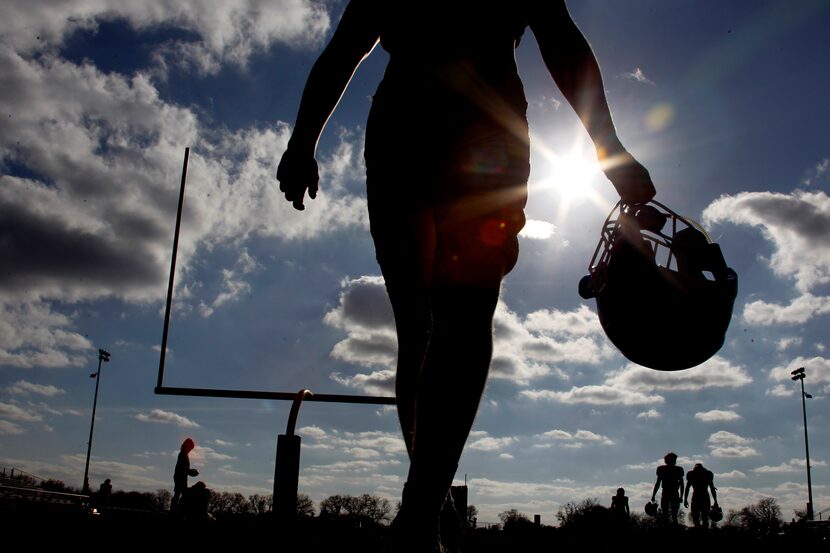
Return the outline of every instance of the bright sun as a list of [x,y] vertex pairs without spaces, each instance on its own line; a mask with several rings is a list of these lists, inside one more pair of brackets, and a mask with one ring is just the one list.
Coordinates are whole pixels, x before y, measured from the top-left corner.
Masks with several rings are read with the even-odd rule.
[[591,185],[594,178],[601,172],[595,156],[591,158],[580,149],[575,148],[570,152],[564,155],[551,154],[546,156],[551,166],[550,172],[545,180],[544,185],[549,187],[559,195],[562,201],[570,203],[584,199],[592,195],[594,191]]
[[540,172],[533,185],[549,193],[555,210],[554,220],[561,224],[566,222],[574,208],[588,201],[604,210],[608,201],[602,197],[602,183],[606,182],[592,144],[579,140],[568,149],[554,151],[546,146],[542,140],[536,140],[535,154],[541,157]]

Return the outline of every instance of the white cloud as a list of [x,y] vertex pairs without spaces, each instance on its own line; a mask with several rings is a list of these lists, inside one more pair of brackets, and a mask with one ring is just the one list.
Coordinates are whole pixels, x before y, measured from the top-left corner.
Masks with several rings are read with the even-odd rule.
[[[794,299],[790,304],[785,305],[757,300],[745,304],[743,312],[743,318],[749,324],[768,326],[775,324],[782,324],[793,325],[802,324],[816,317],[830,313],[830,296],[816,296],[806,293]],[[784,348],[794,342],[784,342]]]
[[727,431],[719,431],[712,434],[707,440],[707,445],[710,449],[710,453],[713,457],[726,458],[742,458],[760,455],[754,448],[750,446],[753,440]]
[[159,409],[154,409],[148,413],[140,413],[134,417],[141,422],[152,422],[168,424],[173,424],[183,428],[199,427],[199,424],[185,417],[172,412],[166,411]]
[[740,415],[734,411],[730,410],[712,410],[708,411],[695,413],[694,417],[699,420],[705,422],[729,422],[742,419]]
[[795,392],[794,388],[790,386],[783,384],[777,384],[771,388],[766,390],[765,394],[777,397],[785,397],[792,396]]
[[797,190],[789,194],[766,192],[743,192],[734,196],[724,195],[713,202],[703,212],[704,225],[723,222],[759,227],[764,237],[772,243],[774,251],[769,260],[770,266],[776,275],[793,279],[798,290],[803,293],[821,284],[830,282],[830,197],[823,191],[809,192]]
[[399,434],[380,431],[346,432],[329,431],[317,426],[307,426],[299,429],[297,433],[310,441],[308,447],[314,448],[318,445],[322,444],[329,448],[336,448],[351,457],[355,457],[362,460],[373,459],[380,457],[398,457],[406,454],[406,448],[402,438]]
[[297,430],[297,434],[302,436],[309,437],[313,439],[320,440],[326,437],[326,432],[321,428],[317,426],[305,426]]
[[[75,302],[111,297],[131,302],[157,302],[169,270],[170,225],[175,215],[183,145],[192,145],[182,234],[178,254],[178,301],[189,301],[184,293],[192,286],[189,269],[195,257],[224,244],[238,245],[253,235],[303,241],[347,227],[367,227],[365,199],[335,188],[324,191],[302,215],[283,200],[274,177],[275,161],[284,150],[291,129],[278,121],[267,129],[204,130],[194,110],[166,103],[148,75],[139,72],[130,76],[103,72],[88,64],[77,65],[48,53],[28,59],[5,46],[0,47],[0,72],[5,78],[0,93],[0,111],[14,116],[0,118],[0,162],[29,169],[30,178],[0,174],[0,231],[3,235],[5,271],[0,279],[0,364],[22,367],[80,366],[87,361],[82,353],[93,348],[88,340],[73,330],[74,320],[61,312]],[[202,300],[204,314],[244,293],[248,286],[241,277],[251,267],[244,258],[226,274],[215,299]],[[349,136],[343,136],[334,156],[321,153],[321,175],[338,173]],[[273,13],[271,3],[263,12]]]
[[709,388],[736,388],[748,385],[753,380],[742,366],[736,366],[726,359],[719,356],[714,356],[699,366],[681,371],[657,371],[634,364],[630,364],[625,368],[609,376],[604,385],[639,392],[666,391],[680,392],[697,391]]
[[380,457],[381,454],[377,451],[373,449],[355,447],[353,448],[347,448],[343,449],[343,452],[350,457],[357,459],[371,459]]
[[770,370],[769,376],[771,380],[785,383],[782,391],[787,388],[794,389],[798,388],[798,383],[791,381],[791,372],[799,368],[804,367],[806,376],[805,381],[805,387],[814,386],[830,386],[830,359],[816,356],[811,358],[799,356],[790,361],[787,365],[782,366],[778,366]]
[[525,225],[519,234],[521,238],[544,240],[551,238],[555,233],[556,229],[555,225],[546,221],[528,219]]
[[533,401],[544,400],[569,404],[618,405],[638,405],[658,403],[662,403],[666,400],[660,395],[647,395],[639,392],[621,389],[605,385],[590,385],[581,387],[572,387],[569,391],[537,390],[523,390],[519,394]]
[[11,403],[0,402],[0,418],[8,419],[27,422],[36,422],[42,420],[42,416],[36,413]]
[[395,371],[391,370],[382,370],[378,371],[374,371],[368,374],[360,373],[349,376],[345,376],[338,373],[332,373],[330,376],[332,380],[344,386],[357,389],[371,395],[387,396],[394,395],[395,379]]
[[[92,350],[92,345],[86,338],[71,330],[73,322],[70,317],[54,312],[48,303],[37,301],[27,302],[12,298],[4,299],[2,293],[3,285],[0,279],[0,349],[0,364],[20,368],[81,366],[88,362],[85,353]],[[27,388],[25,383],[13,393],[38,393],[47,395],[43,390],[37,391],[31,387]]]
[[[801,458],[793,458],[788,461],[774,466],[767,465],[758,467],[752,470],[756,473],[768,474],[771,473],[798,473],[806,470],[805,459]],[[819,460],[811,459],[810,462],[811,467],[820,467],[827,466],[827,463]]]
[[560,442],[569,442],[573,445],[580,447],[585,443],[595,442],[605,445],[613,445],[614,441],[606,436],[592,432],[588,430],[578,429],[574,434],[560,429],[554,429],[535,436],[544,443],[552,440]]
[[779,339],[776,343],[776,347],[779,351],[783,351],[792,347],[801,345],[803,340],[801,337],[786,337]]
[[624,73],[622,75],[624,78],[635,81],[641,83],[653,85],[656,84],[648,78],[640,67],[636,67],[635,69],[630,72]]
[[9,421],[4,420],[0,419],[0,435],[17,435],[22,434],[25,432],[23,428],[16,424]]
[[5,390],[9,393],[17,395],[27,395],[31,394],[40,395],[48,397],[53,397],[65,393],[64,390],[52,385],[45,385],[33,383],[24,380],[20,380],[8,386]]
[[510,460],[514,459],[514,457],[512,454],[506,453],[500,453],[499,456],[499,458]]
[[512,437],[501,437],[499,438],[487,436],[472,441],[467,447],[470,449],[485,451],[495,451],[500,450],[516,442],[516,438]]
[[748,477],[745,473],[739,470],[734,470],[718,474],[718,479],[742,479]]
[[652,408],[646,411],[641,412],[637,414],[637,418],[652,419],[659,418],[660,414],[657,410]]
[[209,446],[199,445],[194,449],[191,455],[193,461],[202,462],[205,460],[218,461],[226,461],[235,460],[236,457],[226,454],[218,452]]
[[[524,319],[512,311],[501,300],[497,306],[494,319],[494,351],[490,374],[492,378],[506,379],[523,386],[535,379],[553,374],[565,379],[566,375],[557,366],[558,362],[597,364],[615,355],[615,351],[605,337],[594,313],[584,305],[573,311],[541,310],[530,313]],[[388,368],[396,365],[397,341],[392,311],[382,278],[378,276],[364,276],[343,281],[337,306],[324,315],[324,323],[346,331],[347,337],[334,346],[331,356],[339,360],[366,367],[377,368],[374,372],[351,375],[335,374],[331,378],[344,385],[364,390],[368,393],[390,393],[393,388],[394,372]]]
[[323,4],[310,0],[240,0],[232,2],[193,0],[179,0],[175,2],[161,2],[150,0],[136,0],[113,2],[106,0],[52,0],[47,9],[37,3],[9,0],[4,5],[5,16],[0,22],[0,33],[7,42],[28,53],[53,49],[78,30],[94,31],[101,22],[122,21],[139,32],[150,31],[162,27],[187,31],[196,36],[191,38],[168,41],[156,52],[158,61],[191,65],[204,72],[215,72],[224,62],[245,65],[251,54],[267,50],[273,43],[280,42],[296,47],[318,42],[329,29],[330,19]]
[[816,164],[816,166],[809,171],[807,175],[803,180],[803,184],[808,186],[817,184],[827,179],[830,174],[830,158],[825,158]]
[[247,248],[243,248],[234,268],[221,270],[222,279],[221,290],[210,304],[201,303],[199,307],[200,314],[204,317],[208,317],[212,315],[215,310],[224,304],[236,301],[245,294],[250,293],[250,285],[242,278],[256,270],[259,266],[255,259],[249,254]]

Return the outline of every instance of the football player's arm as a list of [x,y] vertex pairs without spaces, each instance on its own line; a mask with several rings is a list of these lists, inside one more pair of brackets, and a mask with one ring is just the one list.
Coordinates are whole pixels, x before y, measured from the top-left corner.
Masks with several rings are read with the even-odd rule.
[[656,481],[653,488],[651,499],[651,501],[655,501],[655,497],[658,490],[661,484],[661,480],[662,480],[659,472],[658,472]]
[[[691,486],[691,481],[687,479],[687,483],[685,487],[685,492],[681,494],[684,499],[684,506],[688,508],[688,500],[689,490]],[[681,485],[682,487],[682,482]]]
[[557,86],[578,115],[595,145],[602,168],[625,203],[642,203],[651,199],[656,193],[648,171],[623,147],[617,134],[606,98],[599,64],[588,42],[571,17],[563,0],[532,2],[532,11],[529,15],[529,25],[538,43],[543,59]]
[[340,99],[357,67],[376,45],[379,39],[378,19],[372,0],[350,0],[330,41],[312,67],[303,92],[294,128],[278,168],[277,178],[280,182],[280,189],[297,210],[304,209],[303,200],[306,190],[311,198],[316,197],[319,177],[314,157],[318,140],[327,121]]

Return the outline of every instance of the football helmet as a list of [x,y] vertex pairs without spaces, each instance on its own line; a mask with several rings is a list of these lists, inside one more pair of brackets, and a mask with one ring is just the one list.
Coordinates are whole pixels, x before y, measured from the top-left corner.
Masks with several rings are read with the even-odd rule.
[[656,517],[658,513],[658,505],[656,501],[650,501],[645,505],[644,510],[646,514],[652,517]]
[[644,204],[627,205],[619,203],[613,208],[602,227],[600,240],[589,266],[589,273],[579,282],[579,294],[585,299],[595,298],[600,322],[608,338],[629,360],[649,368],[664,371],[682,370],[698,365],[711,357],[722,347],[730,320],[737,291],[737,273],[727,266],[720,248],[697,223],[652,200]]
[[710,520],[714,522],[720,522],[723,518],[723,512],[720,506],[717,505],[713,506],[712,505],[709,515]]

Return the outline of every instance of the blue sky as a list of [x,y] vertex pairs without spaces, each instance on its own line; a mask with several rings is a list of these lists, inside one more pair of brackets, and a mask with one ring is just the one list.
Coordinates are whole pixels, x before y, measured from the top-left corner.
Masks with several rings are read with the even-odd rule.
[[[90,472],[92,486],[110,477],[116,489],[171,489],[175,455],[184,436],[197,440],[192,462],[210,488],[252,494],[272,490],[276,435],[285,431],[289,403],[154,395],[176,202],[184,147],[192,147],[165,382],[172,386],[391,395],[395,343],[391,315],[368,234],[361,153],[364,120],[387,57],[380,47],[361,65],[320,143],[321,194],[300,214],[281,199],[273,174],[291,129],[305,77],[344,8],[340,0],[200,1],[11,0],[0,12],[0,465],[81,486],[99,347],[112,352],[112,361],[103,367]],[[827,106],[830,6],[821,1],[584,1],[568,4],[602,65],[608,98],[623,143],[650,169],[661,202],[705,224],[741,280],[732,323],[720,354],[699,367],[667,375],[632,365],[616,351],[600,330],[594,308],[575,293],[615,197],[611,186],[598,170],[589,139],[546,72],[530,32],[516,52],[529,103],[533,151],[528,220],[519,264],[506,280],[496,318],[494,363],[484,401],[457,474],[486,522],[512,507],[552,523],[559,505],[591,496],[607,504],[617,487],[624,486],[635,508],[647,501],[662,454],[674,449],[685,469],[699,461],[715,472],[722,506],[735,509],[763,497],[777,497],[787,519],[807,501],[801,404],[788,372],[806,366],[815,510],[830,508],[828,481],[830,365],[827,330],[830,307],[830,110]],[[307,402],[297,424],[303,443],[300,489],[317,501],[337,493],[372,493],[396,500],[407,468],[393,408]]]

